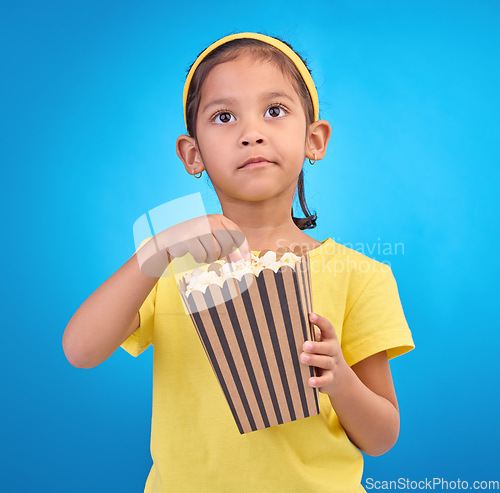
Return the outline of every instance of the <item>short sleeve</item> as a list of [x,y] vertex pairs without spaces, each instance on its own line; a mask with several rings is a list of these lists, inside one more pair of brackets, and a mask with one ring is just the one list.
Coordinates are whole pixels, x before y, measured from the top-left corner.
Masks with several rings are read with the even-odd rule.
[[385,350],[389,359],[403,354],[414,348],[412,336],[405,317],[401,303],[395,278],[389,266],[380,262],[378,267],[363,288],[351,306],[345,317],[342,332],[341,346],[345,360],[351,366],[368,357]]
[[[154,321],[156,298],[158,283],[157,282],[139,309],[140,324],[139,328],[126,339],[120,346],[126,351],[133,356],[136,357],[148,348],[152,344],[154,331]],[[136,251],[140,249],[150,238],[146,238],[139,246]]]

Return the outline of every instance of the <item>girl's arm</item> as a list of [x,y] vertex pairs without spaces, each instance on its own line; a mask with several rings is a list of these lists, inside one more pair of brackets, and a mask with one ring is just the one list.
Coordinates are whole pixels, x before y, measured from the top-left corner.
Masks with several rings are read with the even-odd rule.
[[68,323],[63,336],[63,348],[68,361],[77,368],[93,368],[107,359],[120,345],[125,339],[139,327],[139,309],[159,278],[145,275],[141,272],[136,253],[95,291],[85,301],[78,309]]
[[175,225],[160,232],[146,243],[119,269],[96,290],[77,310],[67,325],[63,337],[63,348],[68,361],[74,366],[80,368],[92,368],[106,360],[139,326],[139,309],[173,258],[191,254],[195,261],[209,263],[226,256],[233,261],[251,257],[245,236],[237,225],[220,214],[215,214],[191,219]]
[[393,447],[398,439],[400,422],[398,405],[386,352],[384,351],[367,358],[347,369],[344,378],[338,378],[337,388],[329,397],[342,425],[350,439],[354,443],[365,453],[372,456],[382,455]]
[[319,376],[310,378],[308,383],[328,395],[341,424],[349,438],[361,451],[372,456],[381,455],[389,450],[396,443],[399,433],[399,411],[388,360],[385,351],[376,354],[350,367],[343,357],[339,342],[332,325],[326,318],[311,314],[309,320],[321,330],[320,340],[315,342],[311,341],[304,343],[304,353],[301,353],[301,361],[312,366],[319,368]]

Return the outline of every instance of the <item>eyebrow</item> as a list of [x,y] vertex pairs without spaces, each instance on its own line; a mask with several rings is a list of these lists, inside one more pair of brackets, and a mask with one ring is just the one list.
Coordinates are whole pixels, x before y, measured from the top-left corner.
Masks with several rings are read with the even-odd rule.
[[[202,108],[201,112],[205,112],[209,108],[213,106],[224,105],[230,105],[235,103],[235,99],[231,98],[220,98],[212,100],[208,103]],[[277,91],[273,91],[262,94],[260,98],[263,100],[277,98],[286,99],[291,102],[294,102],[290,96],[285,93]]]

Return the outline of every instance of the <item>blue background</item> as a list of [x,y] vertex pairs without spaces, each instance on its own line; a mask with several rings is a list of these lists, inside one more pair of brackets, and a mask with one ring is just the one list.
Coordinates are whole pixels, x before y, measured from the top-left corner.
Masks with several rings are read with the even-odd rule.
[[61,342],[66,324],[83,301],[134,253],[132,223],[148,210],[186,194],[201,192],[208,213],[220,212],[217,199],[207,181],[188,176],[175,153],[175,138],[184,132],[181,95],[186,70],[199,52],[216,39],[233,31],[257,31],[282,36],[308,59],[320,94],[321,116],[332,123],[333,135],[326,158],[312,167],[306,163],[306,195],[310,208],[318,213],[318,227],[310,234],[319,241],[329,237],[367,252],[374,245],[404,243],[404,249],[389,255],[373,251],[372,257],[391,263],[417,350],[391,362],[401,413],[401,433],[397,445],[384,456],[366,459],[364,477],[385,480],[400,478],[498,479],[498,391],[497,250],[499,93],[499,2],[489,1],[390,1],[244,2],[141,2],[98,0],[2,1],[0,8],[1,63],[2,257],[2,312],[3,316],[1,481],[4,492],[142,492],[151,463],[149,451],[152,385],[152,348],[136,359],[120,349],[101,365],[91,370],[74,369],[65,359]]

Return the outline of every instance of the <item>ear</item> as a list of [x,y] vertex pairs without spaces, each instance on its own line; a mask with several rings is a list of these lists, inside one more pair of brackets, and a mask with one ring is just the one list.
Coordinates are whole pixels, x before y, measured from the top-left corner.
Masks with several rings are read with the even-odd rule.
[[309,125],[307,141],[306,142],[306,157],[310,159],[320,160],[325,156],[329,140],[332,132],[330,124],[325,120],[319,120]]
[[203,171],[205,168],[198,147],[194,138],[187,135],[181,135],[177,138],[176,147],[177,154],[183,163],[187,172],[191,175]]

